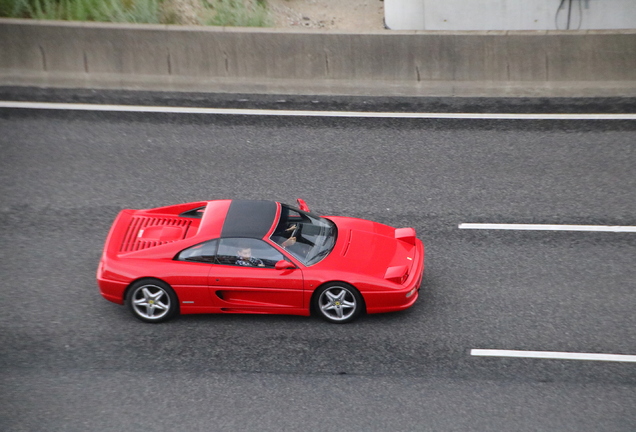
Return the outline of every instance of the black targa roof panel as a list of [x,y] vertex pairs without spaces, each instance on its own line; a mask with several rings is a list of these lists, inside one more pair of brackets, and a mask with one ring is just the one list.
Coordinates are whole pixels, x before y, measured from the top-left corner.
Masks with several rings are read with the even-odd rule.
[[233,200],[228,210],[222,230],[221,237],[237,237],[262,238],[267,234],[274,222],[276,215],[278,206],[276,202],[270,201],[244,200]]

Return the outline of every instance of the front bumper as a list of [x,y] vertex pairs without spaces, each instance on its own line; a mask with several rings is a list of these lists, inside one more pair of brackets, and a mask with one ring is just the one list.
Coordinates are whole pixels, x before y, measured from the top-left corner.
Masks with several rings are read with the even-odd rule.
[[383,313],[403,310],[409,308],[416,302],[419,297],[419,292],[423,281],[424,269],[424,248],[422,242],[417,239],[417,265],[412,269],[412,273],[405,285],[401,286],[397,289],[365,292],[364,295],[367,313]]

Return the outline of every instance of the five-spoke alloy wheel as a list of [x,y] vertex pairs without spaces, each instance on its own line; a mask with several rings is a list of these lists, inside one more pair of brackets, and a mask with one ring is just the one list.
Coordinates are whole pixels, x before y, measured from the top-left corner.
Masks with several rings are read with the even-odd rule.
[[158,280],[143,280],[137,282],[130,287],[126,299],[126,304],[133,314],[142,321],[156,323],[168,320],[176,314],[178,307],[178,301],[174,292],[168,284]]
[[314,309],[319,313],[321,317],[330,322],[337,323],[346,323],[354,320],[361,314],[364,308],[364,303],[361,295],[355,288],[348,284],[335,282],[324,285],[319,288],[314,297]]

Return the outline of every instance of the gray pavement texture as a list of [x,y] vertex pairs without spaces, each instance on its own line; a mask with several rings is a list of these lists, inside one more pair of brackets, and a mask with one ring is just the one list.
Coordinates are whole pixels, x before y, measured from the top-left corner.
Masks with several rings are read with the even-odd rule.
[[[0,429],[9,431],[260,430],[633,431],[636,427],[636,366],[624,363],[470,357],[471,348],[510,349],[635,354],[636,238],[633,234],[600,233],[478,232],[457,230],[461,222],[569,223],[636,225],[636,124],[626,121],[520,121],[273,118],[0,110],[0,115],[0,272],[3,276],[0,307]],[[147,208],[174,203],[227,197],[275,199],[290,202],[302,196],[317,213],[363,217],[396,226],[414,226],[427,246],[427,273],[421,298],[412,309],[399,313],[365,316],[351,325],[331,325],[313,317],[225,315],[184,316],[159,326],[137,322],[124,308],[100,298],[94,278],[106,231],[120,208]],[[605,106],[601,101],[572,101],[537,101],[471,100],[469,106],[502,107],[514,112],[519,106],[560,104],[571,111],[629,110],[631,99]],[[5,88],[15,99],[42,96],[65,101],[89,100],[171,101],[167,94],[23,92]],[[379,100],[381,107],[457,106],[458,100]],[[322,101],[326,108],[364,105],[361,99]],[[219,99],[239,103],[243,96],[224,95]],[[265,99],[256,105],[284,103]]]

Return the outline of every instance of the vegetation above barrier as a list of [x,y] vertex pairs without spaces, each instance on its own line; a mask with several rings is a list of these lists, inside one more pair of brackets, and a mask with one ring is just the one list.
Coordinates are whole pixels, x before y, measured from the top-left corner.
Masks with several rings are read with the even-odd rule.
[[257,27],[269,26],[270,22],[265,0],[0,0],[0,17],[79,21],[120,22],[133,23],[175,24]]

